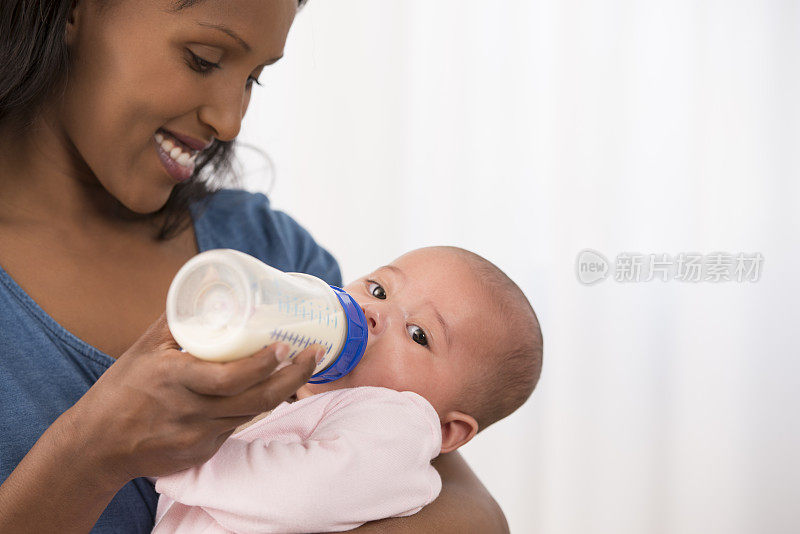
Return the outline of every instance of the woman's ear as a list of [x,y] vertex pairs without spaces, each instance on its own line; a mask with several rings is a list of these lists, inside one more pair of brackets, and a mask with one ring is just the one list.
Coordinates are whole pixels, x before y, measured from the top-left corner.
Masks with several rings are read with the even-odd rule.
[[474,437],[478,430],[478,424],[474,418],[468,415],[458,411],[453,411],[448,413],[445,417],[441,419],[442,442],[441,455],[452,451],[467,443]]
[[70,8],[67,16],[67,20],[65,30],[65,41],[68,46],[72,45],[75,39],[77,28],[77,23],[79,19],[79,12],[85,3],[80,1],[80,8],[78,5],[80,0],[72,0]]

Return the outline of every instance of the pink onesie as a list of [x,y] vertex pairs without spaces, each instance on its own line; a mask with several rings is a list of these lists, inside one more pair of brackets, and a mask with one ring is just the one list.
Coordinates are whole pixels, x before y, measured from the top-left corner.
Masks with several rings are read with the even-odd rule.
[[441,478],[430,462],[440,453],[442,440],[439,418],[432,405],[423,397],[411,391],[400,392],[382,387],[364,386],[323,392],[291,403],[283,402],[264,418],[228,438],[212,458],[205,463],[155,480],[155,489],[160,495],[153,533],[298,533],[346,531],[372,520],[412,515],[434,500],[441,490]]

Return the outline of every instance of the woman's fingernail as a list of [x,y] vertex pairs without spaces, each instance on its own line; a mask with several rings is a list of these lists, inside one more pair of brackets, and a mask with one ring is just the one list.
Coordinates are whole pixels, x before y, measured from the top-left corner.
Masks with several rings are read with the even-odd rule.
[[315,360],[318,365],[322,360],[326,351],[324,350],[326,349],[318,349],[315,355]]
[[282,344],[275,348],[275,357],[279,362],[283,362],[287,359],[289,352],[289,348],[286,344]]

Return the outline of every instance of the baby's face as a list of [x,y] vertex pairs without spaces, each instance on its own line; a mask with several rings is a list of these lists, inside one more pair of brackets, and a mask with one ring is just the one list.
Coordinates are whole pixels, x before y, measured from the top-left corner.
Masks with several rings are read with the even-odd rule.
[[362,359],[349,374],[335,381],[323,384],[309,384],[305,386],[313,394],[346,387],[367,386],[381,386],[401,391],[410,390],[422,395],[434,406],[440,416],[454,408],[454,401],[465,379],[475,371],[475,358],[488,341],[482,334],[491,329],[481,305],[483,293],[466,261],[453,252],[439,249],[420,249],[409,252],[391,263],[347,285],[345,289],[364,309],[369,328],[368,344]]

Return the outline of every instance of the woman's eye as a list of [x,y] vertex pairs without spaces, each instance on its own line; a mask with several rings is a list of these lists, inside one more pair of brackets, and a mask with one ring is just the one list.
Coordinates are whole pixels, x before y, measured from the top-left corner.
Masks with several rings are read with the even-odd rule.
[[383,287],[378,284],[374,282],[370,282],[368,286],[368,292],[373,296],[379,299],[386,299],[386,293]]
[[[192,57],[192,62],[194,64],[189,66],[202,75],[207,75],[214,69],[222,68],[219,64],[204,59],[198,56],[189,50]],[[253,83],[254,83],[260,86],[262,85],[255,77],[249,76],[246,83],[247,87],[251,87]]]
[[198,56],[189,50],[190,55],[191,54],[194,65],[192,68],[202,74],[206,74],[215,68],[220,68],[219,64],[208,61]]
[[427,346],[428,342],[427,337],[425,333],[419,326],[415,325],[408,325],[407,328],[408,333],[410,334],[413,341],[423,346]]

